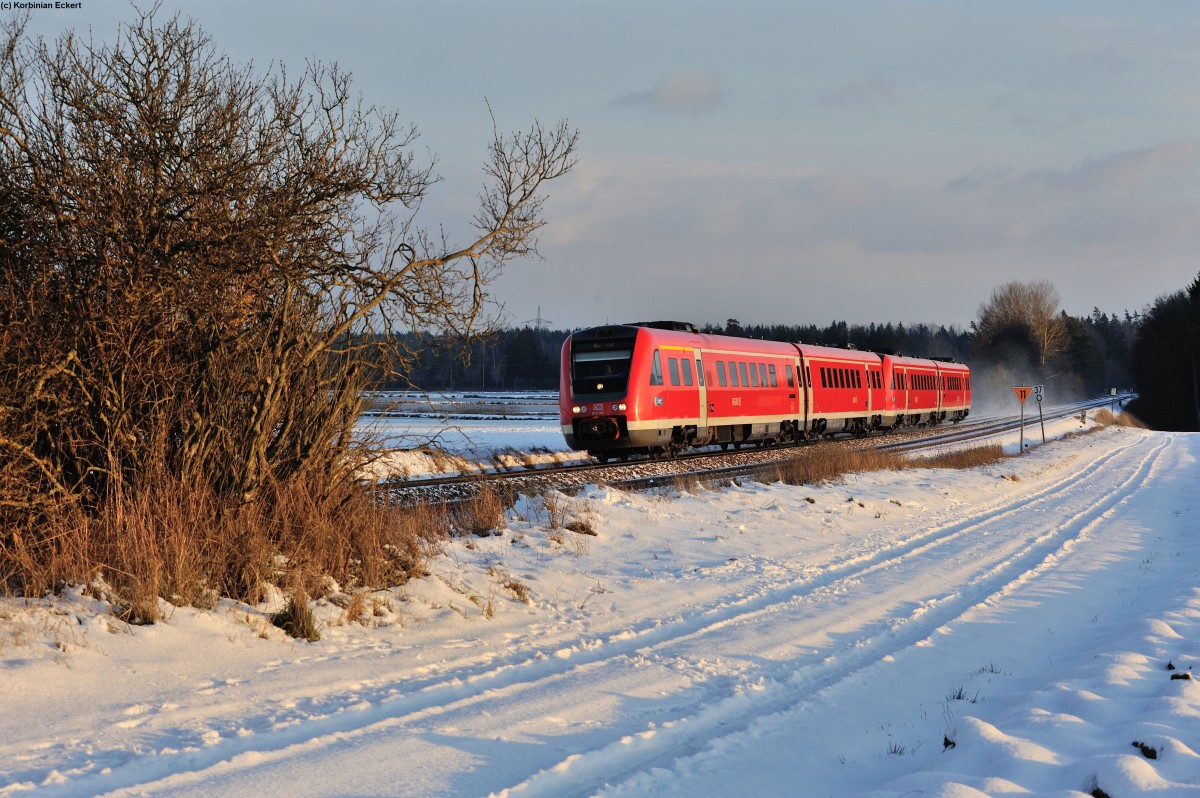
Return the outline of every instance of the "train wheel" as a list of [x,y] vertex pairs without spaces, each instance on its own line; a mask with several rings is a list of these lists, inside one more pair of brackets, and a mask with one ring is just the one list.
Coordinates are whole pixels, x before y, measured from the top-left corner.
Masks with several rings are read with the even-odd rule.
[[604,464],[608,462],[610,456],[606,454],[598,454],[594,456],[600,464]]

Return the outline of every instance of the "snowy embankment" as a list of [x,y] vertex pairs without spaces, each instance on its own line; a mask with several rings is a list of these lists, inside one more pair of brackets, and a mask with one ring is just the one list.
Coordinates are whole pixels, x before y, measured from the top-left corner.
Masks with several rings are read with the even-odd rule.
[[[921,470],[853,475],[838,483],[795,487],[752,483],[682,494],[630,494],[593,486],[579,497],[523,498],[494,536],[447,541],[428,578],[371,597],[362,616],[352,619],[333,601],[318,602],[324,637],[313,644],[290,641],[264,621],[265,608],[223,603],[210,612],[176,607],[165,624],[129,629],[105,614],[103,604],[73,594],[32,605],[0,602],[0,795],[227,795],[794,796],[1200,796],[1200,683],[1186,677],[1200,656],[1200,436],[1115,428],[1031,448],[1024,456],[970,471]],[[1080,425],[1056,422],[1052,437]]]

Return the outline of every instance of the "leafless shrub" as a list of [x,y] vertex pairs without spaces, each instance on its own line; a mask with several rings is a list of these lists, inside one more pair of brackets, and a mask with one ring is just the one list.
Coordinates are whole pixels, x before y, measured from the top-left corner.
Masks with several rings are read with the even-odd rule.
[[413,154],[417,129],[353,97],[348,76],[334,65],[312,64],[299,78],[233,65],[192,22],[155,20],[156,9],[141,13],[107,46],[69,33],[50,43],[26,35],[27,16],[0,25],[0,579],[0,589],[29,595],[100,572],[133,597],[211,595],[212,588],[249,598],[274,574],[274,557],[287,561],[288,579],[309,584],[327,567],[369,581],[412,570],[414,551],[398,513],[355,488],[354,426],[364,407],[364,391],[386,372],[404,372],[417,347],[470,336],[486,325],[487,288],[508,258],[535,255],[546,182],[572,169],[577,135],[564,124],[503,136],[495,125],[473,240],[453,244],[417,225],[416,213],[438,176]]

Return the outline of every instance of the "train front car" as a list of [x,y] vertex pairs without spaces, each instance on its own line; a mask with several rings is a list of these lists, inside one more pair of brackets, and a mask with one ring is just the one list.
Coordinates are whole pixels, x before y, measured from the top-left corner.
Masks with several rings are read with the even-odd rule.
[[[699,352],[699,336],[690,325],[671,321],[632,325],[612,325],[582,330],[569,337],[562,348],[560,364],[560,421],[565,440],[572,449],[585,451],[603,461],[614,456],[625,458],[631,454],[668,454],[687,447],[688,440],[676,440],[679,431],[699,415],[698,375],[693,367],[694,354]],[[671,394],[669,403],[665,401],[667,391]]]

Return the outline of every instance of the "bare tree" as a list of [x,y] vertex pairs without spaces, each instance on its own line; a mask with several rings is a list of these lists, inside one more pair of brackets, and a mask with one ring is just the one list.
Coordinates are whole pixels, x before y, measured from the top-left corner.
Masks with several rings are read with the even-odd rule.
[[484,320],[488,286],[508,258],[536,255],[547,182],[568,172],[575,163],[578,134],[564,123],[505,135],[494,127],[473,237],[455,244],[417,224],[421,203],[437,180],[433,162],[420,163],[412,151],[418,130],[353,95],[349,78],[334,65],[311,63],[300,77],[231,64],[193,23],[175,16],[162,23],[144,11],[107,46],[68,33],[51,43],[29,37],[21,20],[4,25],[0,42],[0,507],[11,528],[65,499],[99,506],[109,492],[164,470],[183,479],[203,482],[234,503],[253,501],[264,487],[319,472],[334,480],[350,475],[351,435],[371,379],[411,356],[393,331],[469,334]]
[[993,289],[989,301],[981,304],[978,313],[978,320],[971,325],[979,347],[986,348],[1003,339],[1026,338],[1034,347],[1039,366],[1044,366],[1057,355],[1064,351],[1068,343],[1068,337],[1060,312],[1060,300],[1057,290],[1050,281],[1042,280],[1027,283],[1013,281]]

